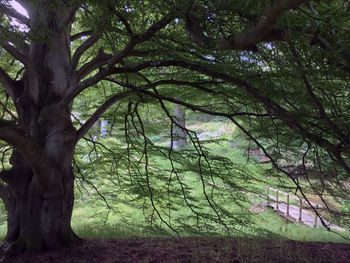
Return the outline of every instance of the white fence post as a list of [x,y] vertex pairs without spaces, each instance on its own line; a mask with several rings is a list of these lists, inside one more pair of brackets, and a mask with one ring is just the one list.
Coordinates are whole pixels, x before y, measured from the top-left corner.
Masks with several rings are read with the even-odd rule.
[[299,198],[299,220],[298,218],[299,222],[302,222],[302,200],[303,199]]

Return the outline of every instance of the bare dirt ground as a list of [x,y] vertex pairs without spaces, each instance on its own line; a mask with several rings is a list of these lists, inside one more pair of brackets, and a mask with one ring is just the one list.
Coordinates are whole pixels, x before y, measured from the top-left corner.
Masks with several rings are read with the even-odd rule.
[[11,259],[7,262],[16,263],[46,263],[50,262],[59,263],[77,262],[78,263],[108,262],[133,263],[156,263],[160,262],[173,263],[202,262],[200,263],[212,262],[229,263],[240,262],[350,262],[350,244],[305,242],[268,240],[217,238],[131,238],[129,239],[120,239],[110,240],[92,239],[86,240],[76,244],[69,248],[63,248],[57,251],[50,251],[38,253],[32,252]]

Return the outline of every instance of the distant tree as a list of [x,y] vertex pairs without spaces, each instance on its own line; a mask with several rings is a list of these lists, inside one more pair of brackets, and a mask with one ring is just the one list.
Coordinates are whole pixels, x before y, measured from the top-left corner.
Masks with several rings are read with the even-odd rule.
[[176,149],[182,149],[186,147],[187,145],[187,131],[185,130],[186,126],[186,115],[185,111],[179,104],[175,104],[174,113],[175,126],[173,123],[172,134],[172,139],[171,146]]
[[[97,120],[117,102],[124,103],[123,114],[117,118],[124,118],[126,141],[143,139],[147,165],[148,142],[146,132],[139,109],[145,103],[157,103],[170,119],[174,119],[167,106],[168,101],[192,110],[229,118],[263,149],[258,137],[272,136],[278,149],[281,137],[283,145],[299,141],[306,151],[311,147],[318,147],[328,156],[331,164],[349,173],[349,97],[348,87],[350,62],[348,33],[350,12],[348,2],[340,0],[328,1],[289,0],[269,1],[248,0],[208,1],[65,1],[23,0],[17,1],[28,11],[28,17],[19,13],[5,0],[0,3],[0,40],[1,52],[0,73],[2,118],[0,122],[0,138],[13,147],[9,169],[1,171],[0,196],[6,206],[8,218],[8,231],[0,249],[5,256],[31,249],[56,248],[62,245],[68,245],[77,238],[70,225],[74,198],[74,175],[72,164],[77,143],[85,136]],[[73,127],[72,109],[84,94],[91,92],[98,88],[88,112],[82,112],[89,118]],[[250,131],[239,125],[238,118],[246,119],[255,125]],[[206,194],[206,198],[216,214],[217,221],[222,222],[220,214],[215,208],[215,202]],[[153,205],[153,190],[147,176],[146,187]],[[204,163],[201,148],[197,147],[199,164]],[[136,135],[131,138],[127,131],[134,131]],[[109,88],[103,88],[108,82],[114,84]],[[163,73],[162,68],[167,68],[167,74]],[[189,139],[196,143],[194,136]]]

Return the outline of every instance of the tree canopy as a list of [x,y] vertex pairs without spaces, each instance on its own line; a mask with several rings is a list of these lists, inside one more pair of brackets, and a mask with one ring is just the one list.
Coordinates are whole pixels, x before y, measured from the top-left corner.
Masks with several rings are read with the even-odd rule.
[[[185,130],[173,115],[172,103],[197,112],[227,118],[269,157],[275,168],[293,180],[297,190],[302,192],[302,188],[286,163],[303,167],[302,174],[307,177],[310,170],[318,174],[316,182],[309,182],[320,197],[326,190],[341,198],[348,195],[342,184],[342,180],[348,180],[350,171],[349,104],[350,42],[348,37],[350,10],[350,4],[347,0],[321,1],[298,0],[246,1],[230,0],[210,1],[206,0],[176,1],[116,1],[108,0],[98,1],[22,0],[18,2],[27,10],[28,16],[21,14],[11,5],[11,1],[2,1],[0,5],[0,63],[1,105],[0,137],[6,144],[3,149],[12,154],[0,175],[0,196],[4,201],[8,214],[8,233],[0,249],[7,255],[33,248],[54,248],[69,243],[77,238],[70,226],[74,195],[74,172],[83,175],[75,156],[93,158],[93,151],[98,148],[108,156],[105,162],[97,161],[111,167],[111,174],[122,168],[129,171],[130,181],[125,181],[125,190],[147,196],[150,205],[161,221],[171,229],[179,233],[157,208],[153,199],[175,191],[197,219],[205,215],[229,229],[238,221],[223,220],[226,210],[214,201],[221,196],[210,194],[204,183],[207,178],[218,177],[232,188],[238,180],[244,180],[244,173],[222,158],[210,158],[194,133],[187,129],[187,134],[193,145],[193,150],[176,151],[170,147],[158,147],[148,135],[148,129],[163,127],[156,119],[165,116],[172,131],[175,126]],[[124,138],[113,142],[113,152],[87,135],[102,116],[121,128]],[[187,172],[200,174],[205,200],[215,214],[200,213],[191,199],[181,176]],[[169,166],[154,168],[150,160],[161,155],[169,160]],[[161,178],[168,189],[157,187],[154,178]],[[341,188],[341,192],[333,190],[336,184]],[[171,190],[172,180],[176,186]]]

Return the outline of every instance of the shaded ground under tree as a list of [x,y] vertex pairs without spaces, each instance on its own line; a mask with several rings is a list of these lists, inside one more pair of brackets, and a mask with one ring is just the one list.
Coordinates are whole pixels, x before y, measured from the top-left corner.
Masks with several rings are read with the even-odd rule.
[[128,239],[103,240],[97,239],[86,240],[81,243],[77,243],[70,248],[66,248],[56,251],[50,251],[38,253],[33,252],[24,254],[15,258],[11,258],[9,262],[19,263],[30,262],[44,263],[49,262],[126,262],[134,263],[143,262],[167,262],[171,263],[182,262],[218,262],[222,263],[229,262],[349,262],[350,256],[350,244],[323,242],[308,242],[264,240],[217,238],[132,238]]

